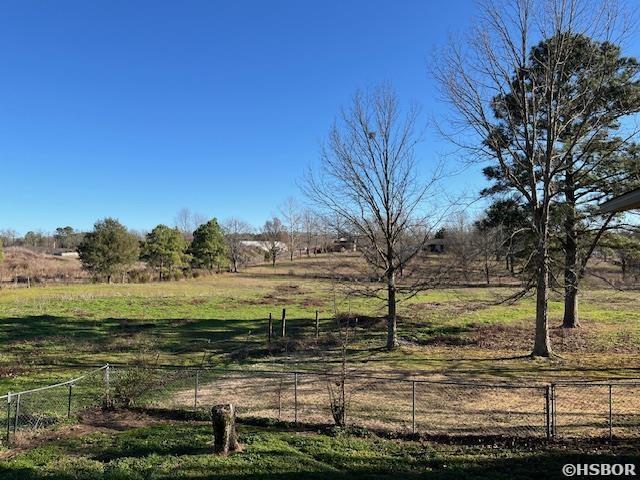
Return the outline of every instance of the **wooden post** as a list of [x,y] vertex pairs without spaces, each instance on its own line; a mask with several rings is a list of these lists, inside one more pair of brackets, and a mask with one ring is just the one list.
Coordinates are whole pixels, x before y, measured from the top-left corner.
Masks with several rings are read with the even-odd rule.
[[315,314],[315,336],[317,340],[319,337],[319,319],[318,312],[316,309]]
[[234,405],[230,404],[222,404],[212,407],[211,411],[214,442],[214,453],[222,455],[226,455],[231,451],[235,451],[239,449],[235,425],[236,413]]
[[283,339],[286,335],[286,310],[284,307],[282,310],[281,333],[281,337],[283,337]]
[[268,321],[268,343],[271,344],[273,332],[273,323],[272,314],[270,311]]

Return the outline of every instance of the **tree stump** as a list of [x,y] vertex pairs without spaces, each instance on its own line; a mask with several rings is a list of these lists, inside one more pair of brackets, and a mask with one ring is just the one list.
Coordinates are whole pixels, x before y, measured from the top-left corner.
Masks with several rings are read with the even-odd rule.
[[223,455],[227,455],[231,451],[235,451],[239,449],[239,445],[237,439],[235,424],[235,407],[231,404],[223,404],[212,407],[211,411],[214,441],[214,453]]

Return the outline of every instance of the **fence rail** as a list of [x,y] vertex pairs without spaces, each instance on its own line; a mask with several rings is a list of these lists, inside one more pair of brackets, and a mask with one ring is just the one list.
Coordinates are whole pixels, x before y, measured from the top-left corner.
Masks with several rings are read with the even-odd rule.
[[12,441],[19,433],[35,431],[56,425],[66,421],[72,421],[75,415],[88,408],[100,405],[109,390],[109,366],[108,364],[75,378],[55,384],[18,392],[9,392],[0,398],[6,405],[6,416],[4,440],[6,445],[10,445]]
[[196,367],[151,367],[105,365],[76,378],[53,385],[0,396],[6,403],[6,441],[8,445],[19,433],[26,433],[74,419],[83,410],[102,405],[136,406],[186,410],[202,412],[219,403],[235,403],[239,417],[253,417],[304,424],[339,424],[401,433],[453,437],[463,436],[525,438],[623,438],[640,437],[640,379],[514,383],[462,381],[389,376],[374,376],[355,373],[251,371]]

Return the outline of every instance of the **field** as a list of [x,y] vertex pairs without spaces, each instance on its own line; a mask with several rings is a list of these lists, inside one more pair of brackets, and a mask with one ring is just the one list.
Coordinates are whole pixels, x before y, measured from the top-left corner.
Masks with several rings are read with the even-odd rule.
[[[346,360],[349,371],[359,375],[381,375],[422,379],[498,382],[523,382],[640,377],[640,299],[637,291],[620,291],[594,286],[580,294],[581,329],[552,328],[552,342],[559,357],[547,361],[530,359],[534,306],[530,297],[513,304],[501,302],[515,291],[513,286],[440,288],[424,292],[399,305],[401,348],[386,352],[383,302],[350,294],[325,274],[336,259],[329,257],[282,262],[275,270],[266,266],[252,267],[239,274],[222,274],[175,282],[140,284],[56,284],[31,288],[3,288],[0,292],[0,342],[0,391],[13,392],[58,381],[103,364],[190,366],[256,371],[339,371],[342,359],[335,317],[336,312],[352,319]],[[186,478],[238,478],[248,474],[274,478],[298,478],[299,473],[326,479],[326,474],[372,478],[400,472],[410,476],[429,471],[439,478],[455,478],[458,473],[483,478],[495,470],[506,478],[513,467],[525,477],[543,464],[555,468],[573,455],[582,455],[586,448],[514,447],[498,453],[492,447],[467,447],[338,434],[330,435],[242,424],[246,453],[223,460],[207,455],[208,425],[199,422],[165,423],[153,419],[150,425],[129,424],[119,432],[85,429],[20,453],[0,467],[1,478],[41,478],[49,474],[57,478],[166,478],[179,464]],[[267,318],[271,312],[278,333],[282,308],[287,316],[287,340],[277,338],[267,346]],[[561,325],[562,299],[555,295],[551,302],[552,325]],[[433,394],[423,399],[425,413],[440,396]],[[627,446],[620,445],[603,454],[625,454]],[[315,337],[315,311],[319,311],[320,335]],[[167,433],[175,427],[192,433],[176,436]],[[372,393],[378,402],[393,391]],[[340,261],[347,267],[358,259],[348,256]],[[186,389],[182,394],[186,403],[191,402],[192,392]],[[150,477],[136,476],[135,470],[154,472]],[[201,402],[209,402],[204,384]],[[446,419],[452,426],[458,421],[454,415]],[[528,410],[529,398],[519,401]],[[418,418],[428,424],[430,417]]]
[[[384,304],[378,300],[345,295],[337,283],[319,277],[321,262],[303,259],[292,264],[283,263],[274,271],[268,267],[256,267],[238,275],[216,275],[186,281],[143,284],[100,284],[56,285],[37,288],[7,288],[0,290],[0,338],[2,342],[0,391],[15,390],[93,365],[144,361],[172,365],[253,365],[257,368],[318,369],[339,361],[337,349],[330,341],[336,330],[333,312],[347,313],[360,319],[349,345],[349,367],[360,372],[420,372],[458,377],[526,378],[547,379],[638,375],[640,366],[640,299],[637,291],[589,290],[582,293],[580,301],[582,328],[571,330],[552,328],[552,341],[559,358],[551,361],[533,361],[525,357],[531,348],[534,306],[530,297],[515,304],[499,303],[514,290],[510,288],[444,288],[427,291],[399,305],[401,349],[390,353],[381,348],[384,344]],[[270,351],[266,349],[267,317],[272,312],[277,332],[282,308],[286,308],[288,343],[276,343]],[[550,301],[552,326],[561,324],[562,303],[559,296]],[[319,311],[321,339],[314,342],[314,312]]]

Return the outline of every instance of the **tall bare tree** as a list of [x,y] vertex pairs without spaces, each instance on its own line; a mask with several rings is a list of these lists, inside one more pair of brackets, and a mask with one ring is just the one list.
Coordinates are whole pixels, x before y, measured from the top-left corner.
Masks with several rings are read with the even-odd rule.
[[179,210],[174,219],[174,225],[183,235],[185,239],[190,243],[193,239],[193,232],[201,225],[207,222],[209,218],[199,213],[193,212],[188,208],[184,207]]
[[302,213],[297,201],[292,197],[288,197],[279,208],[284,221],[284,227],[286,231],[287,242],[290,253],[290,260],[293,262],[294,254],[298,247],[301,234],[302,217]]
[[224,222],[222,227],[224,232],[225,238],[228,248],[227,252],[231,265],[232,272],[237,273],[238,271],[238,267],[246,263],[248,256],[248,250],[243,244],[244,237],[253,232],[253,228],[249,223],[237,218],[233,217],[228,219]]
[[[535,250],[531,258],[534,273],[527,287],[536,291],[535,337],[532,355],[547,357],[553,355],[549,337],[548,296],[550,281],[550,210],[561,190],[560,185],[569,165],[576,165],[570,158],[588,149],[588,145],[629,112],[623,107],[613,117],[607,112],[611,105],[588,101],[601,91],[598,74],[589,82],[576,82],[576,76],[566,74],[576,54],[576,36],[597,40],[604,43],[616,41],[615,36],[624,30],[614,2],[598,2],[587,0],[488,0],[482,4],[478,22],[469,37],[459,42],[452,40],[433,70],[445,97],[455,111],[450,136],[457,145],[466,148],[473,158],[496,162],[498,175],[520,194],[530,213],[530,227],[535,239]],[[598,56],[584,58],[588,70],[599,72]]]
[[275,269],[276,262],[281,253],[286,250],[282,241],[284,236],[286,235],[286,231],[280,219],[274,216],[272,219],[266,221],[262,229],[262,236],[266,242],[267,256],[272,263],[272,265]]
[[423,248],[427,238],[429,223],[424,215],[424,205],[428,195],[433,191],[434,180],[424,182],[418,177],[414,150],[419,138],[415,130],[419,110],[414,105],[404,112],[392,87],[382,86],[365,93],[356,93],[349,108],[344,109],[330,131],[326,144],[323,148],[319,169],[309,172],[304,187],[305,194],[329,217],[334,216],[345,224],[349,230],[363,239],[361,251],[369,265],[375,269],[384,281],[384,296],[387,306],[387,348],[391,349],[397,346],[397,295],[406,292],[404,285],[398,285],[396,276]]
[[318,247],[318,242],[320,235],[320,221],[317,215],[312,210],[307,208],[302,212],[301,219],[301,224],[302,244],[304,245],[307,256],[311,254],[312,250],[316,250]]

